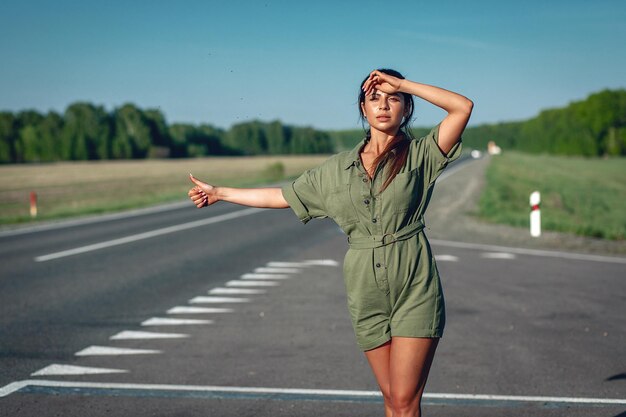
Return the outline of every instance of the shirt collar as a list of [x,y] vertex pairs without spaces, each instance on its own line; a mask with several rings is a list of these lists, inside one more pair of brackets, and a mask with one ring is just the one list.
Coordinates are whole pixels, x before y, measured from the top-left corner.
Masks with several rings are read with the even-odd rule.
[[353,149],[349,151],[345,158],[344,164],[343,165],[345,170],[356,164],[360,164],[360,158],[359,154],[361,150],[368,140],[367,138],[363,138]]

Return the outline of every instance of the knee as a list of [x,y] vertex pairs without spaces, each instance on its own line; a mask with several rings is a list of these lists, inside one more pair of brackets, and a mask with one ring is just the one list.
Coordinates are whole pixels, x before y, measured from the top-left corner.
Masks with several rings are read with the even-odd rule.
[[399,415],[403,416],[405,415],[416,416],[420,416],[420,404],[421,400],[420,396],[413,392],[404,392],[392,391],[390,394],[390,399],[391,407],[394,411],[394,415]]
[[381,389],[381,391],[385,405],[386,405],[391,408],[392,404],[392,399],[390,391],[388,387],[385,389]]

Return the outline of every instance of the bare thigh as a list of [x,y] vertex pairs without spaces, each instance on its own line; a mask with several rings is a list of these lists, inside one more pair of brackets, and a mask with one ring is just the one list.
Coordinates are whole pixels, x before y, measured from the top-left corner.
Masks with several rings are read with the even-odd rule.
[[434,338],[393,337],[391,341],[379,347],[365,352],[366,357],[372,369],[384,398],[386,404],[393,399],[397,402],[405,403],[410,402],[415,402],[419,403],[426,383],[439,339]]

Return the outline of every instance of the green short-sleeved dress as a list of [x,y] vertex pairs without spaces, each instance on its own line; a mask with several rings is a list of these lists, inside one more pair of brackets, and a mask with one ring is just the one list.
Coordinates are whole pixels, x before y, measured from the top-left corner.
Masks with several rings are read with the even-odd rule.
[[354,149],[334,155],[319,166],[305,172],[297,180],[281,189],[284,197],[300,220],[305,223],[314,218],[331,217],[348,236],[349,248],[344,261],[344,276],[350,313],[358,344],[362,350],[370,350],[390,340],[392,336],[419,337],[442,337],[445,323],[445,309],[443,293],[436,264],[427,239],[423,232],[423,217],[433,191],[435,181],[450,161],[457,159],[461,151],[460,140],[446,156],[437,145],[439,123],[423,138],[411,141],[405,165],[382,194],[378,192],[387,175],[380,167],[370,180],[360,161],[360,152],[366,140],[361,141]]

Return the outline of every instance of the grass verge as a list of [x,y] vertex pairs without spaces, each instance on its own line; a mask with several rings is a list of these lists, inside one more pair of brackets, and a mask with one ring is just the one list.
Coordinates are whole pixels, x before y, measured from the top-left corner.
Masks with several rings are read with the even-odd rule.
[[538,156],[509,151],[493,158],[486,172],[487,185],[481,196],[479,206],[481,218],[492,222],[529,227],[529,194],[536,190],[541,192],[541,206],[542,229],[623,241],[626,237],[626,158],[590,159],[579,157]]
[[[0,166],[0,224],[33,223],[38,221],[117,211],[150,206],[162,203],[184,200],[193,184],[188,179],[189,171],[198,178],[212,184],[237,187],[250,187],[295,177],[305,170],[323,162],[329,156],[274,156],[270,157],[223,157],[171,160],[107,161],[12,165]],[[31,219],[29,211],[29,195],[31,191],[37,192],[38,214],[37,219]]]

